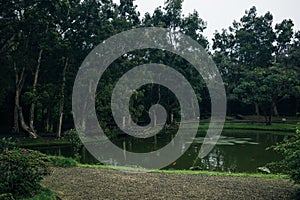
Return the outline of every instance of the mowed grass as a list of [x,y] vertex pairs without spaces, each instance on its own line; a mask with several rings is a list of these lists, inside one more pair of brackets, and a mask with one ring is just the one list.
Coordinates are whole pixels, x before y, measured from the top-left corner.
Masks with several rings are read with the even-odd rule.
[[[266,125],[263,123],[259,123],[239,122],[226,122],[223,128],[223,132],[228,132],[243,133],[252,133],[250,132],[257,133],[257,131],[260,131],[266,133],[270,133],[284,135],[291,135],[295,134],[296,128],[300,126],[299,124],[278,123],[274,123],[271,125]],[[195,123],[189,123],[184,125],[184,129],[189,130],[187,129],[198,128],[199,133],[200,132],[206,131],[209,127],[209,122],[205,121],[207,122],[200,122],[200,124],[199,125]],[[172,128],[169,129],[172,130]]]
[[53,137],[39,137],[36,139],[35,139],[28,137],[22,137],[20,138],[16,138],[16,144],[20,147],[35,147],[44,146],[42,147],[49,146],[58,146],[71,145],[71,143],[70,142],[63,139],[59,140]]
[[288,179],[288,176],[283,174],[272,174],[252,173],[236,173],[220,172],[212,171],[192,170],[152,170],[141,168],[136,168],[124,166],[115,166],[99,165],[79,164],[77,165],[80,167],[97,168],[113,170],[118,170],[135,173],[147,173],[145,172],[152,173],[160,173],[181,174],[201,175],[214,176],[221,176],[242,177],[254,177],[259,178],[278,179]]

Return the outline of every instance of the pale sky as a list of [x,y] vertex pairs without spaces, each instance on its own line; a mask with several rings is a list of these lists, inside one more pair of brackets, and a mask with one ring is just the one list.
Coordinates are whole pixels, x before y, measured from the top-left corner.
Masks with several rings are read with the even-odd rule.
[[[211,39],[215,30],[221,31],[222,28],[227,28],[232,25],[233,20],[238,20],[245,14],[245,10],[249,10],[252,6],[256,6],[259,15],[265,14],[269,10],[274,17],[273,21],[273,25],[280,22],[284,19],[292,19],[295,25],[293,30],[300,30],[300,0],[210,0],[212,1],[204,0],[184,0],[183,7],[183,13],[186,15],[194,10],[198,11],[199,14],[202,19],[207,22],[207,28],[204,33],[211,43]],[[164,7],[165,0],[135,0],[135,4],[138,6],[137,9],[141,14],[141,16],[144,16],[144,13],[148,12],[152,14],[155,8],[159,6]],[[114,0],[114,1],[119,3],[119,0]]]

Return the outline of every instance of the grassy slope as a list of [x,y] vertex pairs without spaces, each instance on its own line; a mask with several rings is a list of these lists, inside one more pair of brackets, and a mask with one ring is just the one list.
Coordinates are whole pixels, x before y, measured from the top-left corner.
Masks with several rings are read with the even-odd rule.
[[[248,177],[267,178],[288,178],[288,176],[287,175],[279,174],[271,174],[251,173],[229,173],[223,172],[207,171],[203,171],[182,170],[154,170],[150,172],[153,173],[162,173],[181,174],[198,174],[212,176],[224,176],[243,177]],[[135,168],[120,166],[114,166],[114,167],[103,165],[94,165],[82,164],[78,164],[79,167],[99,168],[105,169],[116,170],[135,172],[148,172],[150,171],[142,168]]]

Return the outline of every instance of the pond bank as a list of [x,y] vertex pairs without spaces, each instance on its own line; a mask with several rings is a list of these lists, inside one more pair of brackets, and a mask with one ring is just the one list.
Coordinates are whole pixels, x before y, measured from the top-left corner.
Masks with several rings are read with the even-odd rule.
[[145,199],[291,199],[296,186],[290,181],[286,179],[272,179],[249,177],[239,177],[217,176],[182,174],[156,173],[131,173],[119,171],[99,168],[75,167],[73,168],[53,168],[53,173],[42,181],[42,184],[54,191],[63,199]]
[[[267,126],[262,123],[237,122],[226,122],[224,125],[223,133],[230,133],[239,135],[243,135],[244,132],[250,133],[251,132],[256,133],[259,131],[263,133],[270,133],[278,135],[294,135],[297,125],[297,124],[274,123],[270,126]],[[49,137],[45,135],[37,139],[33,139],[28,137],[24,137],[18,136],[15,137],[17,145],[21,147],[28,147],[49,146],[61,146],[70,145],[70,143],[62,138],[61,140],[58,140],[54,137]],[[200,125],[193,123],[189,123],[187,130],[190,128],[197,127],[200,132],[205,132],[209,126],[209,122],[204,121],[200,123]],[[0,137],[10,137],[10,135],[4,135],[0,135]],[[171,127],[167,128],[171,131],[174,129]],[[15,135],[11,135],[13,137]]]

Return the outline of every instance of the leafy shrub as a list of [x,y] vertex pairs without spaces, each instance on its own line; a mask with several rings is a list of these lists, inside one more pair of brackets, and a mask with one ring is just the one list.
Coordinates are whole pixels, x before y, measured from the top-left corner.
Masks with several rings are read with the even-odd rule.
[[61,167],[70,167],[77,166],[77,162],[73,159],[72,158],[68,158],[60,156],[48,156],[50,162],[52,166]]
[[81,139],[80,139],[78,134],[76,130],[75,129],[71,129],[67,131],[64,134],[64,139],[65,139],[71,143],[73,148],[73,150],[75,153],[74,157],[78,162],[80,159],[79,151],[82,149],[83,145]]
[[295,190],[293,199],[296,200],[300,200],[300,188],[299,188]]
[[284,173],[287,173],[294,182],[299,184],[300,182],[300,130],[296,129],[296,134],[292,137],[286,140],[281,143],[271,147],[268,149],[272,149],[280,153],[284,156],[283,160],[277,163],[278,168],[282,169]]
[[54,192],[47,188],[43,188],[39,191],[40,192],[36,194],[32,194],[32,197],[24,199],[25,200],[56,200],[60,199]]
[[0,154],[0,189],[1,193],[11,193],[15,197],[25,197],[30,196],[41,188],[39,183],[44,175],[50,175],[50,170],[48,166],[49,161],[46,155],[41,153],[37,151],[21,149],[16,149]]
[[6,137],[0,139],[0,153],[3,153],[7,150],[11,150],[15,148],[16,147],[16,143],[12,141],[14,140],[11,138],[4,138]]
[[0,200],[14,200],[14,198],[12,194],[10,193],[3,193],[5,194],[0,194]]

